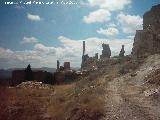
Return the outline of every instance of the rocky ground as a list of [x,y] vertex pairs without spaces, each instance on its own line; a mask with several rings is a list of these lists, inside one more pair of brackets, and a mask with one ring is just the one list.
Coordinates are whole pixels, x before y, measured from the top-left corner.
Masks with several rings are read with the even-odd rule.
[[[152,81],[157,80],[154,82],[152,82],[152,84],[148,81],[152,74],[155,74],[151,77],[154,77],[156,72],[160,67],[160,56],[158,55],[153,55],[146,59],[146,60],[136,71],[135,69],[135,73],[129,73],[119,77],[117,77],[111,81],[107,83],[105,99],[106,103],[105,105],[106,111],[105,116],[102,120],[160,120],[160,86],[156,83],[160,82],[160,77],[158,76]],[[157,74],[160,74],[160,72],[157,72]]]

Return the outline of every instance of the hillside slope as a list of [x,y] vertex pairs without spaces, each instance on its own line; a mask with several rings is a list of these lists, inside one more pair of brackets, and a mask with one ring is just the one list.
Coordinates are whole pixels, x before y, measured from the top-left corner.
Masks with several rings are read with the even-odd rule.
[[153,55],[142,60],[138,60],[130,59],[125,61],[121,60],[103,67],[99,70],[90,72],[88,76],[82,77],[78,80],[72,83],[61,85],[47,85],[37,82],[25,82],[15,87],[0,87],[0,120],[65,120],[159,120],[160,118],[160,55]]
[[105,106],[106,110],[105,116],[102,120],[159,120],[160,118],[160,83],[160,55],[151,55],[153,56],[149,56],[140,67],[133,72],[135,73],[129,73],[122,76],[116,78],[109,82],[106,88],[106,93],[105,98],[106,102]]

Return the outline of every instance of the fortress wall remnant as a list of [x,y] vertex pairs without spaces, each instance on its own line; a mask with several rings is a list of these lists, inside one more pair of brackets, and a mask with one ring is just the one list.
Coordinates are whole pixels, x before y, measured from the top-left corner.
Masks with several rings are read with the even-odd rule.
[[125,49],[124,51],[124,46],[123,44],[119,54],[119,57],[124,57]]
[[109,44],[104,44],[103,42],[102,47],[103,47],[102,54],[100,57],[101,59],[110,58],[111,54],[111,50],[110,49]]
[[70,62],[64,62],[64,69],[66,70],[70,70]]
[[21,83],[21,82],[25,81],[25,70],[14,70],[12,73],[12,85],[16,85]]
[[136,33],[134,40],[132,52],[133,55],[139,57],[145,55],[151,54],[160,53],[160,13],[159,15],[160,11],[160,3],[159,5],[153,6],[150,11],[146,12],[143,17],[143,30],[137,30]]
[[[33,71],[33,79],[36,81],[46,83],[54,83],[55,82],[53,78],[53,75],[50,73],[45,71],[39,70],[35,71]],[[14,70],[12,73],[12,80],[11,84],[13,85],[17,85],[25,81],[26,81],[25,78],[25,70]]]

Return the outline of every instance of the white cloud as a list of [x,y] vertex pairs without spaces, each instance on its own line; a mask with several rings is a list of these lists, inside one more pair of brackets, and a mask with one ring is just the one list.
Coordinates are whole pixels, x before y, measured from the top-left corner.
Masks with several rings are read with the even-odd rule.
[[109,27],[111,28],[105,28],[107,29],[99,28],[101,29],[97,30],[97,33],[107,36],[107,37],[112,36],[117,36],[115,35],[119,34],[119,30],[118,29],[114,27]]
[[28,19],[32,21],[40,21],[41,19],[39,15],[35,15],[28,13],[27,16]]
[[133,40],[135,36],[136,35],[131,35],[126,37],[129,39],[132,39]]
[[109,23],[108,27],[109,26],[110,27],[114,27],[118,26],[114,23]]
[[[90,23],[101,22],[110,21],[111,19],[111,12],[116,11],[123,10],[126,5],[130,5],[132,1],[133,0],[86,0],[88,1],[84,4],[86,5],[86,4],[92,7],[98,7],[98,10],[91,12],[90,12],[88,16],[84,16],[83,19],[84,22],[90,24]],[[83,5],[84,3],[84,1],[80,3]]]
[[83,19],[84,22],[88,24],[98,22],[103,22],[108,21],[112,18],[109,17],[111,17],[111,13],[107,10],[103,9],[99,9],[99,10],[91,12],[88,16],[84,16]]
[[89,5],[95,7],[93,6],[98,6],[100,8],[106,9],[110,11],[115,11],[122,10],[125,6],[130,4],[131,2],[131,0],[88,0]]
[[64,61],[70,61],[72,67],[76,67],[80,66],[81,62],[82,52],[82,45],[83,41],[86,41],[86,53],[90,55],[88,56],[92,56],[96,53],[100,53],[98,54],[100,55],[102,51],[102,47],[101,44],[104,43],[109,44],[112,51],[112,56],[117,55],[118,55],[121,48],[121,45],[125,44],[125,48],[126,54],[130,54],[133,42],[133,40],[127,39],[107,39],[93,38],[89,38],[80,40],[76,40],[72,39],[62,36],[61,36],[57,38],[60,41],[61,45],[62,46],[54,47],[46,46],[42,44],[39,43],[35,44],[32,50],[15,51],[8,49],[0,48],[0,68],[19,67],[26,67],[27,64],[31,64],[33,68],[34,67],[45,67],[43,66],[50,67],[56,67],[56,60],[60,60],[60,61],[62,65]]
[[43,66],[51,67],[53,64],[53,67],[55,67],[56,59],[56,51],[54,47],[48,47],[43,45],[37,44],[36,44],[32,50],[15,51],[8,49],[0,48],[0,53],[1,51],[0,58],[0,68],[10,68],[12,67],[17,68],[22,67],[22,68],[26,67],[27,64],[31,64],[34,67],[45,67]]
[[117,19],[117,20],[122,29],[124,33],[134,33],[137,31],[135,30],[142,29],[143,20],[140,16],[136,15],[138,16],[135,15],[132,15],[122,13],[118,14]]
[[21,44],[30,43],[38,43],[38,39],[34,37],[24,37],[22,41],[20,42]]
[[38,67],[37,62],[38,64],[40,63],[39,60],[41,60],[41,57],[36,54],[36,51],[27,50],[21,51],[13,51],[9,49],[0,48],[0,53],[1,51],[0,58],[0,67],[3,68],[9,68],[13,67],[14,68],[20,67],[24,67],[28,64],[31,63]]
[[40,44],[36,44],[34,47],[34,50],[38,52],[39,53],[44,53],[46,55],[53,55],[57,52],[56,51],[55,47],[49,47],[39,43]]

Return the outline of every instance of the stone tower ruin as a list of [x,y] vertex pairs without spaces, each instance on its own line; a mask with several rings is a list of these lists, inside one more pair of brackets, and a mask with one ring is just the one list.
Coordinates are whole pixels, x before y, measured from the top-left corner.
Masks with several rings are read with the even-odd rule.
[[119,57],[124,57],[125,51],[124,49],[124,45],[122,45],[121,52],[120,50]]
[[85,41],[83,41],[83,49],[82,60],[81,67],[82,69],[85,65],[84,64],[86,60],[88,55],[85,55]]
[[110,49],[109,44],[104,44],[103,42],[102,47],[103,47],[102,54],[100,57],[101,59],[110,58],[111,54],[111,50]]

